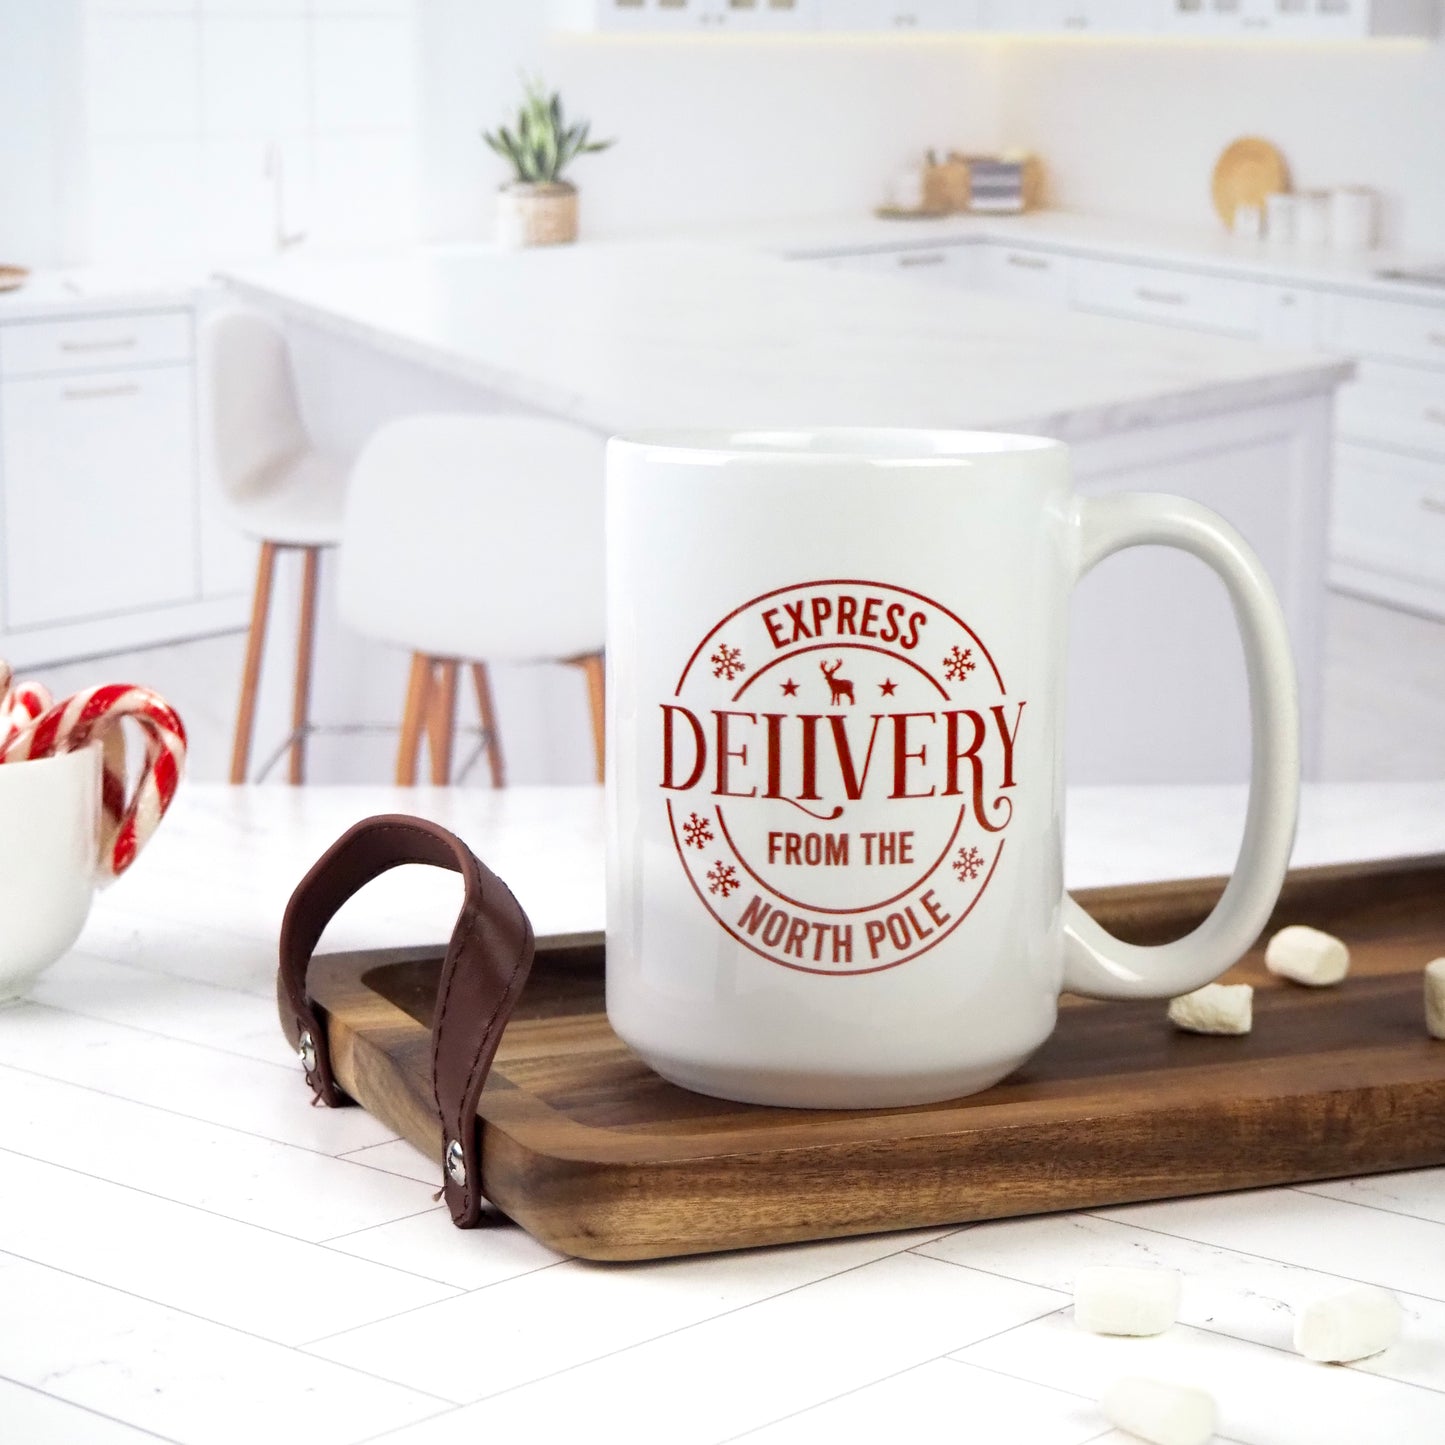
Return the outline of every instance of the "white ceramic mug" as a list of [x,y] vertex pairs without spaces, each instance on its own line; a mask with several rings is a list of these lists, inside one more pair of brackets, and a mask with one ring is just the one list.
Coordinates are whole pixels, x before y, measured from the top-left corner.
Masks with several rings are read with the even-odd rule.
[[74,944],[85,922],[97,882],[101,791],[101,747],[96,744],[77,751],[43,759],[0,765],[0,1005],[22,997],[42,971]]
[[[1075,497],[1066,447],[1052,440],[980,433],[846,430],[658,435],[612,441],[608,459],[608,828],[607,1009],[614,1030],[661,1075],[692,1090],[753,1102],[810,1107],[902,1107],[982,1090],[1020,1065],[1053,1031],[1061,988],[1098,997],[1172,997],[1212,981],[1252,944],[1276,900],[1292,842],[1298,795],[1298,713],[1291,653],[1280,609],[1258,560],[1230,525],[1192,501],[1149,494]],[[1253,774],[1238,866],[1217,909],[1192,935],[1160,948],[1117,942],[1063,892],[1063,670],[1070,594],[1078,579],[1112,552],[1142,543],[1182,547],[1215,568],[1228,588],[1242,635],[1251,691]]]

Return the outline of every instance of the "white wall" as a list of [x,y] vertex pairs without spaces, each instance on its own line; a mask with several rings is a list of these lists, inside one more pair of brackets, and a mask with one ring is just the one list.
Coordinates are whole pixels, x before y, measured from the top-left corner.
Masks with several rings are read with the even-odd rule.
[[0,0],[0,156],[0,261],[35,266],[57,265],[71,258],[70,227],[78,186],[73,164],[80,85],[75,59],[79,52],[80,10],[78,0]]
[[594,235],[700,223],[859,212],[877,203],[891,174],[929,147],[988,147],[995,143],[999,46],[988,42],[787,38],[628,38],[548,35],[541,0],[421,0],[423,59],[423,226],[434,239],[464,239],[490,235],[493,191],[506,175],[504,164],[482,144],[478,132],[509,116],[519,97],[519,70],[539,74],[562,93],[568,110],[592,120],[596,136],[620,138],[614,150],[578,161],[573,177],[582,189],[583,229]]
[[[0,0],[0,260],[42,266],[66,263],[206,263],[266,256],[276,251],[278,230],[308,234],[310,244],[344,250],[414,242],[417,224],[416,46],[412,0],[67,0]],[[280,154],[283,183],[278,209],[275,157]]]
[[1367,183],[1385,193],[1385,240],[1416,249],[1445,252],[1445,42],[1376,42],[1330,45],[1187,43],[1021,43],[1008,47],[1001,122],[1005,142],[1038,149],[1049,167],[1051,204],[1123,217],[1201,223],[1213,220],[1208,181],[1222,148],[1239,135],[1260,134],[1282,148],[1298,189]]
[[[585,229],[593,234],[795,215],[847,214],[871,206],[898,165],[927,146],[1027,144],[1046,157],[1055,204],[1127,217],[1207,222],[1209,170],[1229,139],[1254,131],[1280,143],[1301,186],[1370,182],[1386,191],[1388,237],[1420,250],[1445,250],[1445,42],[1326,45],[779,38],[632,39],[549,35],[543,0],[415,0],[421,32],[421,106],[417,130],[385,112],[410,73],[409,46],[365,45],[407,8],[407,0],[230,0],[221,8],[190,0],[0,0],[0,259],[40,265],[197,252],[210,262],[270,244],[270,203],[260,156],[273,131],[302,142],[303,222],[318,240],[361,246],[411,231],[411,171],[420,189],[419,233],[442,240],[489,236],[493,191],[505,172],[477,135],[514,106],[520,69],[538,72],[619,147],[578,163]],[[330,54],[334,117],[297,67],[323,65]],[[143,30],[183,52],[182,65],[159,64],[157,45],[132,43]],[[100,17],[101,37],[86,68],[82,16]]]

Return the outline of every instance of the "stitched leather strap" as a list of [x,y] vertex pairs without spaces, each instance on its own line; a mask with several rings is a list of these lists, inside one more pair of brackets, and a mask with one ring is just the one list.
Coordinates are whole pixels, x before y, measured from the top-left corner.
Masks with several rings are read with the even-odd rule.
[[477,1103],[506,1023],[520,995],[533,961],[534,942],[531,924],[510,891],[454,834],[428,820],[383,814],[352,826],[317,862],[295,890],[287,906],[281,930],[277,996],[283,1023],[301,1049],[307,1080],[319,1101],[334,1107],[350,1102],[335,1081],[324,1022],[305,991],[306,972],[314,949],[330,919],[350,897],[379,875],[404,863],[425,863],[459,872],[465,885],[465,898],[443,962],[434,1017],[432,1047],[434,1094],[443,1137],[444,1193],[456,1225],[470,1228],[479,1222],[482,1200]]

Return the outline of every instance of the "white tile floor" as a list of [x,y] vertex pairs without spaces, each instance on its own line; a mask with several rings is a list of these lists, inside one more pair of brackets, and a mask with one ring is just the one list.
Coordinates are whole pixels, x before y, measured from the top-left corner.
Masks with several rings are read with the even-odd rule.
[[[988,1445],[1127,1445],[1094,1404],[1114,1376],[1148,1372],[1208,1385],[1219,1401],[1222,1438],[1254,1445],[1438,1445],[1445,1440],[1445,1170],[635,1266],[567,1261],[510,1225],[460,1234],[433,1199],[436,1168],[360,1111],[315,1109],[277,1030],[272,989],[276,920],[295,877],[349,820],[398,805],[395,793],[189,790],[135,872],[99,899],[80,950],[47,974],[34,1000],[0,1012],[0,1442],[9,1445],[128,1445],[155,1439],[193,1445],[624,1441],[631,1445],[807,1445],[962,1440]],[[408,802],[478,838],[546,932],[583,927],[601,915],[595,792],[434,793],[420,790]],[[1088,791],[1072,800],[1069,878],[1090,883],[1151,862],[1162,872],[1209,871],[1228,855],[1234,792]],[[1372,1281],[1398,1292],[1406,1317],[1402,1342],[1377,1358],[1347,1368],[1307,1364],[1290,1351],[1290,1305],[1304,1293],[1337,1279]],[[1306,801],[1303,857],[1341,848],[1445,847],[1445,787],[1321,792]],[[1156,1340],[1098,1339],[1073,1326],[1068,1300],[1077,1269],[1100,1262],[1155,1262],[1185,1272],[1181,1323]],[[457,901],[453,879],[406,869],[374,885],[327,934],[331,947],[416,941],[444,934]]]

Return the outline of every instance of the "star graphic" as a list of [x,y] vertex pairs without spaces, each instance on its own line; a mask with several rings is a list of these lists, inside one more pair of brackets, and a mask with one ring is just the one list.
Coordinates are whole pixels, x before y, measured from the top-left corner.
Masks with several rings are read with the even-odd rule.
[[881,693],[886,696],[890,696],[896,691],[896,684],[890,680],[886,679],[883,683],[879,684]]
[[796,695],[798,688],[798,684],[790,678],[781,685],[781,690],[784,695],[791,696]]

